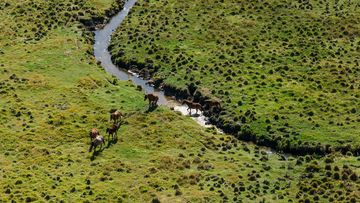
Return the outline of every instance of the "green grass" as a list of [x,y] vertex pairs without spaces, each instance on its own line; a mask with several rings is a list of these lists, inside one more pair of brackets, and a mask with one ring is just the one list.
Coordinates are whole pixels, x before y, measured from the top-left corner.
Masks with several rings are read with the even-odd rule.
[[[224,201],[233,202],[235,198],[244,202],[258,202],[264,199],[268,202],[296,202],[319,198],[319,202],[346,202],[359,200],[359,180],[350,180],[348,176],[360,173],[359,161],[356,157],[337,154],[321,158],[309,156],[285,159],[279,154],[267,154],[267,150],[247,143],[243,143],[230,136],[217,134],[214,129],[205,129],[198,126],[192,119],[180,115],[164,107],[160,107],[147,114],[147,103],[143,101],[143,94],[135,90],[135,86],[127,81],[118,81],[115,85],[109,82],[114,79],[96,64],[91,52],[92,45],[76,20],[71,23],[47,30],[45,36],[24,41],[22,29],[14,30],[15,35],[1,34],[0,80],[0,136],[0,202],[117,202],[149,202],[157,198],[162,202],[217,202]],[[103,135],[108,123],[110,108],[117,108],[127,114],[118,133],[118,142],[106,148],[93,158],[88,151],[89,145],[88,131],[93,127],[98,127]],[[13,18],[13,9],[27,9],[30,1],[7,1],[11,5],[2,10],[1,17],[8,19]],[[340,166],[340,178],[347,173],[346,179],[335,180],[332,174],[327,179],[324,164],[332,160],[331,167]],[[87,5],[97,13],[102,14],[112,5],[106,6],[105,1],[92,1]],[[17,21],[5,21],[8,28],[20,23],[29,28],[34,24]],[[306,168],[312,160],[318,161],[311,168],[320,169],[316,172],[307,172]],[[33,1],[41,5],[47,5],[48,1]],[[73,5],[74,1],[64,1],[64,5]],[[41,15],[41,12],[32,11],[29,15]],[[348,166],[350,170],[343,170],[343,165]],[[27,33],[29,37],[34,33]]]
[[274,141],[279,149],[288,150],[318,143],[335,147],[351,144],[355,148],[360,144],[359,113],[360,94],[358,78],[360,77],[359,61],[360,37],[360,19],[359,0],[335,1],[331,0],[321,1],[235,1],[231,0],[189,1],[162,0],[156,1],[139,0],[129,16],[115,34],[110,48],[116,63],[144,64],[153,77],[163,79],[165,83],[180,89],[186,89],[192,84],[202,95],[220,99],[223,104],[223,112],[219,115],[213,115],[213,121],[228,128],[241,126],[239,138],[248,125],[250,133],[255,135],[258,141],[261,136],[270,141]]

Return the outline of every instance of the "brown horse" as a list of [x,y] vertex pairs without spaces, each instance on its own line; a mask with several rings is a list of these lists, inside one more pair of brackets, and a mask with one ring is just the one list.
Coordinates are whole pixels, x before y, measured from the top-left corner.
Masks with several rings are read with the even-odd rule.
[[110,116],[110,121],[113,120],[115,124],[116,123],[124,116],[120,111],[119,111],[117,110],[113,112],[112,112]]
[[146,94],[144,98],[144,102],[147,98],[149,100],[149,104],[150,108],[152,106],[156,106],[159,99],[159,97],[153,94]]
[[219,101],[211,100],[207,100],[205,101],[207,106],[208,106],[209,109],[211,109],[215,107],[216,108],[221,109],[221,105]]
[[117,124],[113,124],[111,128],[107,128],[106,131],[107,134],[108,132],[109,138],[108,140],[110,140],[110,135],[112,139],[116,138],[118,129],[119,129],[120,125],[120,123],[115,123]]
[[196,103],[188,100],[183,100],[182,102],[183,106],[185,103],[188,107],[188,109],[186,110],[190,111],[190,115],[191,113],[191,109],[195,109],[196,111],[196,115],[198,112],[198,110],[203,111],[203,108],[201,104],[200,103]]
[[93,128],[93,130],[92,128],[89,134],[90,140],[91,143],[93,140],[94,139],[98,136],[100,135],[99,130],[97,128]]

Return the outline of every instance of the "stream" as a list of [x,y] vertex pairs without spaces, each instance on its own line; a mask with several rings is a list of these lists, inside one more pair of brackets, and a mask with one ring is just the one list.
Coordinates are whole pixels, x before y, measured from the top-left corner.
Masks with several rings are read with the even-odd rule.
[[[118,28],[136,2],[136,0],[128,0],[125,4],[123,10],[113,17],[107,25],[101,29],[95,31],[94,55],[96,59],[107,72],[115,76],[120,80],[131,80],[136,86],[140,85],[145,93],[152,93],[158,96],[159,98],[158,104],[166,106],[180,112],[184,115],[189,115],[189,112],[187,110],[187,106],[182,105],[177,101],[174,98],[165,96],[164,92],[151,86],[145,83],[148,81],[143,79],[136,74],[121,68],[113,64],[111,59],[111,55],[108,50],[111,38],[112,33]],[[192,114],[190,115],[196,122],[202,126],[207,127],[215,127],[209,123],[207,118],[199,110],[198,114],[194,114],[195,110],[192,110]]]
[[[96,59],[107,72],[116,77],[120,80],[131,80],[136,86],[140,85],[145,93],[152,93],[158,96],[159,98],[158,104],[166,106],[179,112],[183,115],[189,115],[199,124],[204,127],[214,127],[218,132],[223,133],[220,129],[217,128],[213,125],[208,122],[208,118],[204,116],[202,112],[199,111],[198,114],[194,114],[194,110],[192,110],[191,116],[187,110],[188,107],[179,103],[175,98],[171,97],[165,96],[164,92],[151,86],[147,84],[147,80],[142,79],[136,74],[117,66],[113,64],[111,59],[111,55],[108,49],[111,39],[112,33],[120,26],[122,22],[128,14],[130,10],[135,4],[137,0],[128,0],[125,4],[123,10],[116,15],[101,29],[95,31],[94,55]],[[279,154],[274,150],[267,147],[261,147],[269,154]],[[280,153],[287,158],[291,155]]]

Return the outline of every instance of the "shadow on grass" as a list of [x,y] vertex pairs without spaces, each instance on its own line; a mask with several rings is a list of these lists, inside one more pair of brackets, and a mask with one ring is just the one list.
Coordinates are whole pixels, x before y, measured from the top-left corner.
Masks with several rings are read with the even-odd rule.
[[146,113],[153,112],[155,110],[157,110],[155,109],[159,106],[157,105],[149,105],[148,109],[147,109]]
[[110,141],[110,138],[107,144],[106,148],[108,148],[112,145],[117,143],[118,142],[118,138],[116,137],[112,138]]
[[97,150],[95,149],[92,154],[92,156],[90,158],[91,161],[95,160],[96,156],[98,156],[104,149],[103,145],[101,148]]

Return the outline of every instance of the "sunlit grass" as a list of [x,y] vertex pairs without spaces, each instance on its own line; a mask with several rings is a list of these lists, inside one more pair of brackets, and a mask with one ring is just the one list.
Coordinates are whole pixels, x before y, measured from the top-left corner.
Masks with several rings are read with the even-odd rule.
[[[213,115],[215,123],[221,126],[228,123],[232,126],[248,126],[257,139],[265,136],[267,140],[276,142],[275,147],[284,150],[291,151],[290,146],[299,149],[299,146],[312,146],[303,142],[327,144],[338,147],[350,144],[355,148],[360,143],[358,105],[360,101],[359,83],[355,79],[360,77],[358,65],[359,57],[359,32],[360,12],[357,1],[275,1],[269,0],[257,2],[249,1],[175,1],[171,0],[153,1],[140,0],[113,38],[111,49],[116,63],[132,63],[145,64],[146,68],[139,65],[138,69],[145,68],[155,78],[160,78],[167,84],[183,90],[192,84],[204,95],[217,98],[222,101],[223,110],[221,115]],[[283,147],[277,140],[290,143]]]
[[[240,142],[229,136],[219,134],[213,129],[205,129],[197,125],[192,119],[180,115],[162,106],[151,112],[147,112],[147,104],[143,99],[143,94],[135,90],[135,86],[127,81],[118,81],[115,85],[109,82],[114,79],[98,66],[90,52],[92,44],[81,34],[85,30],[71,25],[49,29],[46,36],[27,44],[18,37],[23,35],[22,30],[17,30],[19,36],[6,36],[6,43],[12,41],[9,45],[1,47],[0,72],[0,202],[96,202],[150,202],[155,199],[165,202],[217,202],[224,201],[233,202],[235,198],[244,202],[252,202],[264,199],[268,202],[277,202],[300,201],[313,198],[308,189],[299,189],[298,184],[310,185],[311,181],[323,179],[325,175],[324,164],[325,158],[316,159],[322,169],[314,173],[314,177],[302,178],[301,174],[311,174],[305,171],[306,161],[296,166],[296,161],[304,158],[291,157],[284,161],[279,154],[269,154],[268,149],[260,148],[250,144]],[[95,156],[88,152],[89,146],[88,131],[97,126],[103,136],[109,124],[109,111],[114,107],[126,114],[119,131],[117,142],[107,146]],[[351,198],[358,198],[358,181],[336,180],[330,178],[321,185],[330,198],[334,198],[338,202],[349,202]],[[335,160],[331,167],[349,165],[352,172],[359,174],[359,162],[355,157],[334,154]],[[251,180],[248,178],[254,171],[261,176]],[[20,2],[6,0],[13,5]],[[16,22],[5,22],[11,27]],[[321,197],[320,201],[327,202],[327,198]],[[341,191],[341,195],[335,194],[334,190]],[[261,188],[269,186],[266,192]],[[332,184],[334,189],[325,185]],[[289,181],[293,183],[285,188]],[[4,10],[7,15],[12,12]]]

